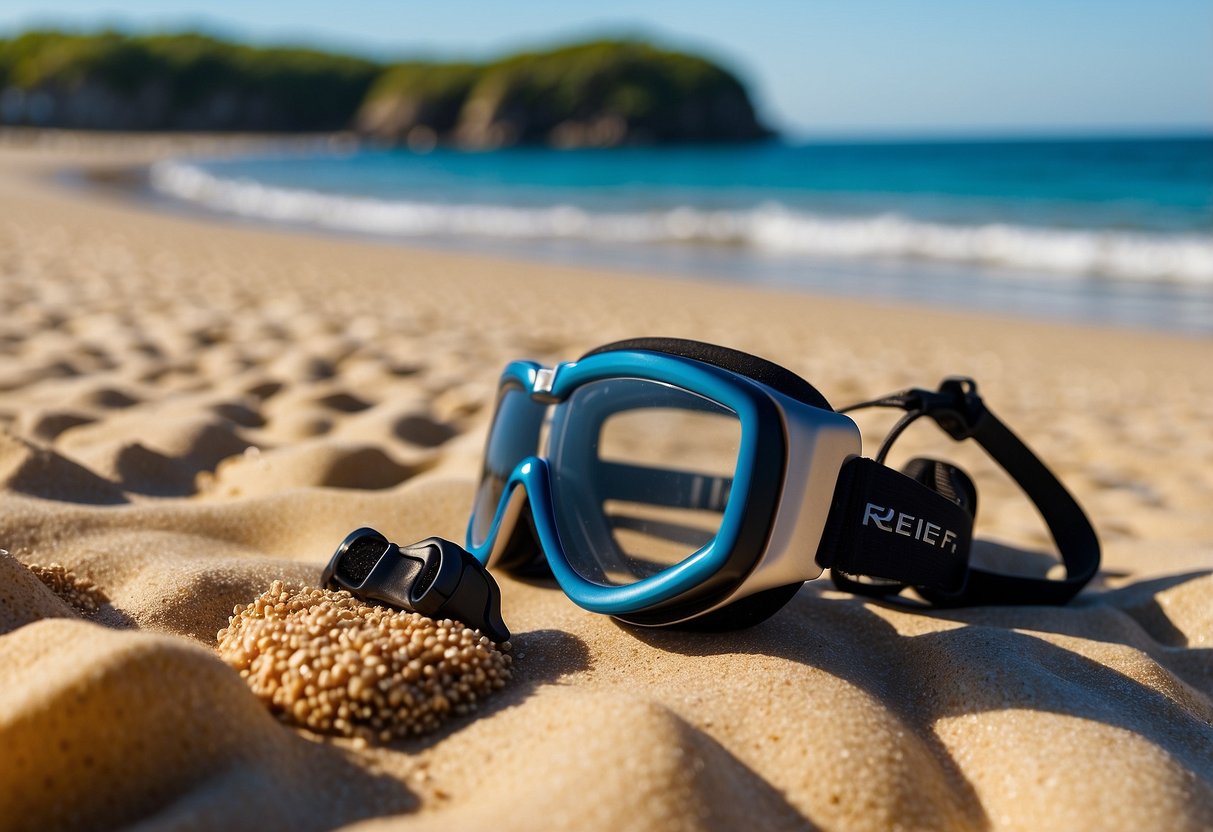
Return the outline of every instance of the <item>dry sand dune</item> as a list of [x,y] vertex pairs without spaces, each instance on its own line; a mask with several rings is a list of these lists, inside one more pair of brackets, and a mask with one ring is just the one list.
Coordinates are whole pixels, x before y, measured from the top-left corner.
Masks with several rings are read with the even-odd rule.
[[[365,829],[1210,829],[1213,821],[1213,441],[1206,412],[1213,399],[1213,341],[1067,327],[321,239],[183,217],[45,180],[59,168],[125,166],[166,149],[132,140],[0,149],[0,548],[0,667],[0,825],[9,828],[327,829],[354,823]],[[364,748],[279,724],[215,653],[215,632],[276,578],[314,583],[334,546],[355,526],[374,525],[402,543],[435,534],[461,540],[498,372],[509,358],[562,359],[616,338],[649,334],[693,337],[754,351],[802,373],[836,404],[963,372],[979,379],[988,402],[1053,465],[1087,507],[1105,544],[1105,571],[1071,606],[924,612],[857,599],[815,581],[770,622],[739,634],[637,632],[577,609],[553,588],[499,578],[514,647],[515,679],[471,717],[454,719],[437,734]],[[982,493],[979,531],[1017,549],[1045,538],[1032,509],[985,459],[923,426],[908,435],[902,457],[925,451],[957,460],[975,475]],[[96,615],[74,610],[21,565],[55,562],[91,579],[109,600]],[[873,439],[888,421],[864,420]]]

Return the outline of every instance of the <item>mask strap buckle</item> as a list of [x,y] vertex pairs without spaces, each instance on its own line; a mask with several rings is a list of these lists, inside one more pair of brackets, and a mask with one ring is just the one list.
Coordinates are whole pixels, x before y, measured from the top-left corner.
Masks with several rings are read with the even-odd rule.
[[500,643],[509,639],[510,633],[501,617],[499,588],[487,569],[462,547],[436,536],[408,546],[399,547],[373,528],[363,527],[349,534],[337,549],[321,576],[321,585],[328,588],[343,589],[363,601],[425,615],[436,620],[455,619]]

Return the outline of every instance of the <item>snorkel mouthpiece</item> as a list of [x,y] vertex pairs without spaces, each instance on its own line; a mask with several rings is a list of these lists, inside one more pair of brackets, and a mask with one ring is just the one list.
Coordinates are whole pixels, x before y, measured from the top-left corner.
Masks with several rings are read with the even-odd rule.
[[363,600],[425,615],[436,620],[450,618],[477,629],[497,643],[508,641],[510,634],[501,617],[499,587],[484,566],[463,548],[442,538],[432,537],[402,548],[372,528],[363,527],[349,534],[339,546],[322,574],[321,582],[324,587],[346,590]]

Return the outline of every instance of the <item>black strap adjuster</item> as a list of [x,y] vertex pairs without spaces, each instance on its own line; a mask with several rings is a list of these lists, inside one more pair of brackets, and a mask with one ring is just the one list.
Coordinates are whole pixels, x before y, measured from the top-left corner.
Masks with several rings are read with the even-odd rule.
[[976,383],[972,378],[956,376],[947,378],[941,383],[938,390],[911,389],[902,394],[905,400],[904,409],[931,417],[945,433],[955,440],[961,441],[972,437],[980,421],[988,412],[978,392]]
[[321,576],[321,586],[346,590],[361,600],[425,615],[436,620],[451,618],[481,632],[497,643],[509,640],[510,633],[501,617],[499,588],[488,570],[462,547],[436,536],[408,546],[399,547],[373,528],[363,527],[349,534],[338,547]]

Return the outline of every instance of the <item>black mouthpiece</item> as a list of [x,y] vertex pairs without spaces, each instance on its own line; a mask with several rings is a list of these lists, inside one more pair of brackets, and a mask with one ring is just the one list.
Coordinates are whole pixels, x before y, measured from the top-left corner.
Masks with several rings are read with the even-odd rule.
[[499,588],[485,567],[463,548],[436,536],[402,548],[392,543],[378,531],[363,527],[349,534],[337,549],[322,575],[322,586],[344,589],[363,600],[425,615],[435,619],[451,618],[477,629],[497,643],[508,641],[510,634],[501,617]]

